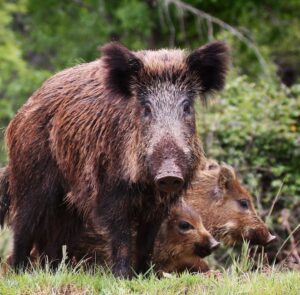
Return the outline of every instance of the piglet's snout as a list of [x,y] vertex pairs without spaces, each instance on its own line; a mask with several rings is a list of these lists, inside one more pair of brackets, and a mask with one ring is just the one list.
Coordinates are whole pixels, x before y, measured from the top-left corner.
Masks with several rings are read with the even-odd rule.
[[219,248],[220,244],[220,243],[213,238],[211,238],[210,241],[210,250],[213,251],[214,251]]
[[200,257],[203,258],[209,255],[219,247],[220,243],[216,241],[213,237],[209,237],[211,238],[207,238],[206,241],[204,241],[200,243],[195,243],[194,246],[195,254]]

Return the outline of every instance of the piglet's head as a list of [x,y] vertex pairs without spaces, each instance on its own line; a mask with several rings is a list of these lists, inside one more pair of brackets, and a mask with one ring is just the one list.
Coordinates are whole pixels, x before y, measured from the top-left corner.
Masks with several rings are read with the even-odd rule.
[[217,173],[216,184],[211,197],[214,204],[210,209],[214,216],[210,222],[216,237],[222,240],[227,244],[232,244],[246,240],[250,242],[250,244],[263,245],[267,245],[276,239],[276,236],[271,235],[266,225],[258,215],[254,207],[252,198],[248,191],[241,185],[232,167],[225,164],[218,166],[211,165],[211,169],[215,169],[217,170],[210,173]]

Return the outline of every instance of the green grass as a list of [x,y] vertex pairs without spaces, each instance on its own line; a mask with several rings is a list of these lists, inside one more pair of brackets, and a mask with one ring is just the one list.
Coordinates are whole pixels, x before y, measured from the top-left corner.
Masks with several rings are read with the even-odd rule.
[[[230,255],[231,259],[231,263],[229,267],[220,271],[218,275],[192,274],[185,273],[179,276],[172,274],[160,279],[153,274],[151,274],[147,277],[138,276],[132,280],[123,280],[114,278],[109,272],[98,269],[89,272],[83,270],[83,264],[79,264],[75,269],[68,268],[63,262],[57,271],[53,272],[47,267],[43,270],[38,267],[33,267],[31,271],[23,273],[17,274],[7,269],[4,264],[0,264],[0,295],[9,295],[18,294],[22,295],[41,294],[108,294],[161,294],[165,295],[172,294],[258,294],[256,295],[267,294],[273,295],[282,294],[300,294],[300,272],[284,271],[276,266],[270,267],[266,267],[262,260],[256,264],[258,271],[250,271],[254,265],[254,260],[250,257],[248,244],[244,242],[239,256]],[[0,233],[1,242],[6,241],[5,245],[9,245],[10,236],[7,230]],[[6,256],[9,251],[8,247],[3,252]],[[67,255],[65,251],[64,256]]]
[[130,281],[117,279],[110,274],[99,270],[92,272],[85,272],[82,270],[70,270],[63,266],[61,269],[54,273],[48,270],[35,270],[21,274],[17,274],[10,272],[0,276],[0,294],[79,294],[187,294],[255,294],[259,295],[264,294],[300,294],[300,272],[278,272],[274,270],[270,270],[266,272],[258,272],[238,273],[233,271],[225,272],[216,278],[216,277],[204,275],[194,275],[185,273],[180,276],[173,275],[167,278],[160,279],[150,274],[148,278],[138,277]]

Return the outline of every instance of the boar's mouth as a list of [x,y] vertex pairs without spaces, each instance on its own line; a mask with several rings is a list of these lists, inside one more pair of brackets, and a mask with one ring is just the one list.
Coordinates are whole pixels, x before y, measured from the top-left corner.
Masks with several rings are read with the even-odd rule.
[[251,245],[255,245],[266,246],[272,243],[277,239],[276,236],[271,235],[268,231],[262,230],[252,230],[249,235],[250,246]]

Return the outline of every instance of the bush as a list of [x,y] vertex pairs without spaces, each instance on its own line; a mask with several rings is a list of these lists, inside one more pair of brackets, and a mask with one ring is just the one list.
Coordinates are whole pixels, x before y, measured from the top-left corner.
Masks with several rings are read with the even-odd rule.
[[[267,213],[276,194],[281,193],[275,208],[278,213],[283,208],[293,209],[296,204],[300,202],[300,172],[299,168],[300,158],[300,96],[299,85],[288,89],[274,81],[260,81],[256,83],[250,82],[244,76],[231,79],[228,83],[225,90],[220,97],[216,99],[217,103],[209,103],[207,110],[201,109],[198,124],[198,129],[208,156],[233,165],[240,174],[252,193],[257,196],[257,204],[262,216]],[[275,214],[276,219],[272,220],[277,224],[281,222],[279,214]]]

